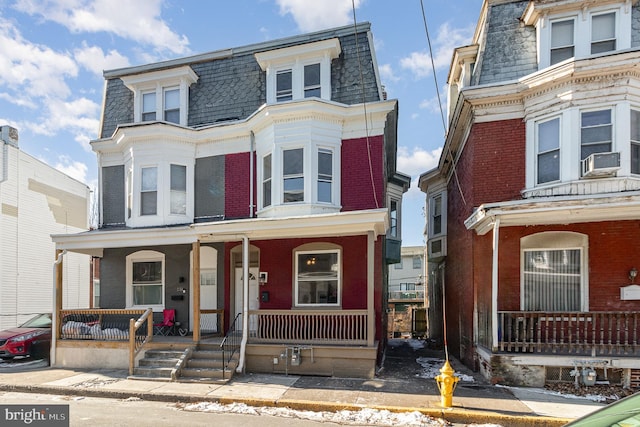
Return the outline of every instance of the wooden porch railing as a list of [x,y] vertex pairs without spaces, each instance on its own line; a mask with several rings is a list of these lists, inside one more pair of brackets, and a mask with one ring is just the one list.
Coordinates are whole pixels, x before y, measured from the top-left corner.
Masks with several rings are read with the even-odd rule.
[[[67,309],[60,310],[58,314],[56,336],[59,339],[87,339],[109,341],[127,341],[129,338],[129,328],[130,320],[140,318],[145,312],[145,310],[139,309]],[[153,318],[149,321],[153,325]]]
[[[129,375],[133,375],[135,366],[135,357],[142,349],[145,344],[153,340],[153,312],[151,308],[148,308],[138,320],[130,319],[129,328]],[[138,330],[142,329],[146,326],[146,335],[138,334]]]
[[210,336],[224,336],[224,309],[200,309],[200,334]]
[[367,345],[368,332],[367,327],[367,310],[334,311],[330,310],[260,310],[249,312],[249,342],[260,343],[322,344],[353,345]]
[[498,316],[498,349],[502,352],[527,352],[590,355],[640,355],[640,312],[538,312],[516,311],[499,311]]

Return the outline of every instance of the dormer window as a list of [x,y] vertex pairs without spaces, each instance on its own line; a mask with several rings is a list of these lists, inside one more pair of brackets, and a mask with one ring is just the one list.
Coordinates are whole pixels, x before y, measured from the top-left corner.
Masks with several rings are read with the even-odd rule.
[[571,58],[581,59],[591,56],[631,48],[632,10],[628,1],[609,1],[595,2],[571,1],[563,2],[562,6],[558,7],[557,2],[542,2],[530,1],[522,17],[522,21],[527,25],[534,25],[538,33],[538,47],[539,69],[543,69]]
[[186,126],[188,121],[188,109],[189,87],[199,79],[190,67],[184,66],[177,68],[158,71],[137,75],[125,76],[121,78],[125,85],[134,92],[134,123],[159,120]]
[[331,96],[331,61],[339,56],[341,52],[339,40],[335,38],[327,40],[270,51],[257,53],[255,56],[262,70],[266,71],[267,85],[267,103],[275,103],[314,97],[330,100]]

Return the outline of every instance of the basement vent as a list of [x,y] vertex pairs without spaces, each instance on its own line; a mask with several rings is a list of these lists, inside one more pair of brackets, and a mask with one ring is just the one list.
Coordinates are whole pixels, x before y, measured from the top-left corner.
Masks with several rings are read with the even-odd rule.
[[[564,382],[571,383],[575,383],[575,378],[571,374],[575,367],[546,367],[546,373],[545,380],[549,383],[560,383]],[[612,385],[621,385],[623,377],[623,369],[607,368],[605,374],[605,369],[601,368],[596,368],[595,370],[597,374],[597,381],[607,381]]]

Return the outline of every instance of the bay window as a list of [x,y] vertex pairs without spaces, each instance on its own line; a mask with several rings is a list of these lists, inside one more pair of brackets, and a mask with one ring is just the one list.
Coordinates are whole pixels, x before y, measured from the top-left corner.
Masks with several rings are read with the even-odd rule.
[[574,35],[574,19],[565,19],[567,20],[556,21],[551,23],[551,38],[550,61],[551,66],[552,65],[575,56]]
[[148,93],[143,93],[142,98],[142,121],[156,121],[156,92],[146,92]]
[[140,215],[157,215],[157,180],[158,176],[157,171],[157,167],[145,167],[141,169],[141,179],[140,202]]
[[313,97],[321,97],[321,82],[320,75],[321,71],[320,64],[316,63],[317,64],[304,65],[304,98]]
[[592,15],[591,50],[591,54],[601,53],[616,50],[616,15],[614,11],[609,13]]
[[630,168],[632,174],[640,174],[640,111],[638,110],[631,109],[630,116],[630,145],[631,163]]
[[164,89],[164,112],[163,116],[165,121],[180,124],[180,92],[178,88],[171,88],[169,89]]
[[304,149],[300,148],[283,150],[283,202],[285,203],[304,202]]
[[318,202],[332,203],[332,188],[333,174],[332,170],[333,166],[333,154],[331,150],[325,149],[319,149],[318,154],[318,173],[317,177],[318,189]]
[[290,101],[292,98],[292,70],[282,70],[277,73],[276,82],[276,102]]
[[593,153],[610,152],[612,147],[612,115],[610,109],[604,110],[581,112],[581,159],[584,159]]
[[537,130],[536,134],[537,140],[537,184],[560,180],[560,118],[553,118],[553,119],[544,121],[537,124]]
[[186,214],[187,195],[186,190],[186,166],[171,164],[170,167],[170,213],[183,215]]
[[272,202],[272,162],[272,156],[273,155],[269,154],[263,157],[262,182],[262,208],[266,207],[271,206]]

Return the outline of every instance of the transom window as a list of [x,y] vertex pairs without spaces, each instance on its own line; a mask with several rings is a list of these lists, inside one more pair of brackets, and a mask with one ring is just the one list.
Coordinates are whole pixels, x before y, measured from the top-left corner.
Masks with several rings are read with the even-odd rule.
[[152,307],[154,311],[158,311],[164,308],[164,254],[154,251],[139,251],[126,256],[127,272],[127,306],[133,308],[142,307],[147,308]]
[[612,145],[612,118],[611,109],[605,110],[581,112],[581,159],[584,159],[593,153],[610,152]]
[[338,306],[341,301],[341,255],[339,250],[320,250],[316,251],[298,251],[295,255],[295,306],[310,306],[329,305]]
[[537,183],[539,184],[560,180],[560,118],[555,118],[537,124]]
[[304,149],[300,148],[283,151],[283,202],[285,203],[304,202]]
[[141,172],[140,215],[157,215],[157,180],[158,176],[157,171],[157,167],[146,167],[141,169]]
[[568,19],[566,20],[551,22],[551,43],[550,64],[554,64],[575,56],[574,35],[574,19]]

